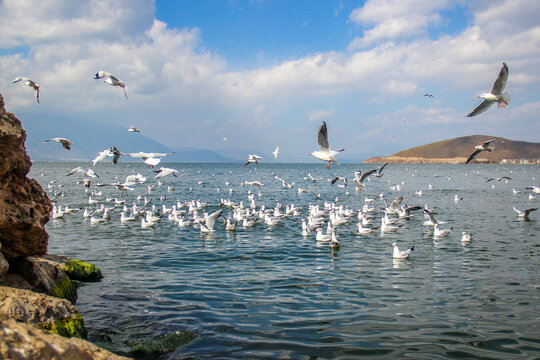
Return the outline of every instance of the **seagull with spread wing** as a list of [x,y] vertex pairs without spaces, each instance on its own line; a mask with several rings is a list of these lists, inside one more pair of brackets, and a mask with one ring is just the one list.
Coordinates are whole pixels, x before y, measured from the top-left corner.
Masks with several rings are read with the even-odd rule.
[[125,83],[119,79],[115,76],[105,71],[100,70],[95,74],[94,79],[105,79],[104,82],[110,85],[114,86],[118,86],[122,88],[124,92],[127,101],[128,99],[127,94],[125,90]]
[[480,152],[485,151],[490,152],[494,150],[495,149],[489,145],[497,139],[492,139],[486,141],[480,145],[475,146],[475,150],[470,154],[465,164],[467,164],[473,160]]
[[319,129],[317,138],[319,147],[319,150],[308,154],[314,156],[319,159],[327,162],[326,168],[330,168],[330,163],[332,162],[338,165],[338,163],[334,156],[343,151],[345,149],[335,150],[331,150],[328,138],[327,124],[323,121]]
[[492,88],[490,93],[484,93],[476,97],[485,99],[466,117],[472,117],[477,115],[485,111],[495,102],[499,105],[497,106],[505,108],[510,103],[511,99],[510,94],[507,92],[502,93],[507,83],[509,71],[507,64],[503,63],[502,67],[496,80]]
[[53,138],[44,140],[41,142],[45,143],[47,142],[54,141],[60,143],[66,150],[70,150],[71,148],[72,141],[69,140],[69,139],[57,137],[58,138]]
[[39,92],[39,85],[33,81],[25,77],[16,77],[12,82],[12,83],[23,82],[23,85],[29,86],[29,87],[33,88],[35,94],[36,100],[38,105],[40,105]]

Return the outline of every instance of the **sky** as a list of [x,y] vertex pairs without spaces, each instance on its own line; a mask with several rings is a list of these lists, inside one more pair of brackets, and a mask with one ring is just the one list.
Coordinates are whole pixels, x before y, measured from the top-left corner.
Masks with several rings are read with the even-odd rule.
[[[301,0],[84,0],[52,0],[48,1],[0,0],[0,90],[8,111],[15,113],[27,131],[27,147],[31,155],[48,149],[34,145],[49,137],[65,137],[74,140],[73,149],[84,148],[77,156],[90,159],[105,148],[95,137],[117,128],[124,144],[133,136],[143,136],[170,149],[208,149],[226,155],[261,154],[264,161],[274,162],[270,155],[276,146],[280,146],[279,162],[314,162],[308,154],[317,149],[316,133],[323,120],[327,123],[331,148],[346,148],[337,158],[359,162],[371,156],[387,156],[404,149],[454,137],[479,134],[533,142],[540,142],[540,17],[540,2],[527,0],[481,0],[473,1],[439,0],[321,1]],[[504,61],[511,69],[506,90],[513,96],[508,109],[492,108],[473,118],[464,117],[481,101],[476,96],[490,90]],[[92,78],[98,70],[108,71],[126,83],[127,101],[121,89]],[[40,85],[40,107],[36,104],[32,89],[11,81],[18,76],[26,76]],[[149,148],[139,149],[135,140],[126,152],[155,151]],[[142,130],[140,134],[127,133],[130,124]],[[63,158],[71,156],[66,152],[59,152]]]

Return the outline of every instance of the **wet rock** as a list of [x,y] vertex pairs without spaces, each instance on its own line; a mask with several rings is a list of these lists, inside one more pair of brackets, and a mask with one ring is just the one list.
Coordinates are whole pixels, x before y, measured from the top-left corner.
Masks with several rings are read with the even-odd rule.
[[66,337],[73,337],[86,338],[87,334],[82,317],[73,305],[68,301],[28,290],[0,286],[0,313],[16,320],[32,324]]
[[119,359],[127,359],[127,358],[115,355],[84,340],[75,338],[68,339],[45,331],[28,324],[18,322],[13,319],[0,318],[0,353],[0,358],[5,359],[55,359],[59,360],[76,359],[82,360]]
[[66,273],[72,281],[76,280],[84,282],[99,282],[103,277],[100,269],[96,265],[79,260],[73,259],[63,256],[47,254],[36,259],[50,262],[52,264],[58,267]]
[[9,268],[9,264],[0,251],[0,281],[7,273]]
[[22,256],[40,255],[45,254],[47,249],[48,235],[44,228],[45,223],[49,220],[52,207],[51,203],[43,189],[36,180],[27,178],[31,165],[31,161],[24,147],[26,136],[25,130],[21,127],[21,122],[12,114],[5,111],[3,98],[0,94],[0,155],[0,206],[0,236],[2,243],[1,251],[6,259]]
[[[10,266],[10,272],[18,274],[26,281],[32,290],[68,300],[74,304],[77,298],[77,293],[70,279],[61,269],[47,261],[32,257],[18,258],[11,261]],[[27,288],[24,283],[18,287]]]

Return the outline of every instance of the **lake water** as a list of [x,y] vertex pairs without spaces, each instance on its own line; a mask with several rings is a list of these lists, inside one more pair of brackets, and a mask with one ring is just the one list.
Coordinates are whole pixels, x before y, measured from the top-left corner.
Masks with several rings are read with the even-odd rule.
[[[80,288],[77,307],[84,317],[90,340],[117,352],[127,351],[129,339],[159,336],[187,329],[197,338],[162,358],[263,359],[324,359],[381,358],[442,359],[465,358],[500,359],[540,359],[540,211],[532,212],[528,221],[519,219],[512,207],[520,209],[540,206],[540,194],[531,200],[525,187],[540,184],[540,167],[536,165],[387,165],[383,176],[366,182],[367,188],[356,193],[352,179],[356,170],[366,171],[378,166],[345,164],[326,169],[324,164],[262,164],[245,167],[240,164],[163,164],[181,171],[178,177],[163,177],[165,184],[148,193],[147,185],[157,183],[147,166],[139,163],[97,164],[94,169],[104,182],[124,181],[126,175],[140,173],[148,177],[147,184],[136,185],[126,201],[144,205],[135,199],[141,195],[160,208],[195,198],[210,204],[204,211],[215,212],[222,197],[249,206],[248,191],[254,192],[257,208],[263,204],[270,209],[278,202],[304,207],[301,216],[287,218],[272,228],[260,221],[253,227],[226,233],[222,219],[216,222],[216,233],[205,234],[193,226],[182,229],[165,218],[153,228],[142,229],[139,222],[121,224],[119,207],[107,223],[93,225],[79,212],[48,222],[49,252],[92,262],[102,269],[104,280]],[[335,201],[355,210],[362,208],[366,195],[375,198],[375,226],[380,226],[382,192],[389,202],[401,195],[407,205],[428,205],[453,233],[434,240],[431,227],[423,226],[424,218],[420,210],[410,220],[397,219],[400,229],[383,235],[379,230],[366,235],[357,234],[356,218],[336,229],[341,247],[334,251],[325,243],[315,242],[315,235],[302,237],[300,219],[306,217],[308,204]],[[35,163],[29,176],[37,179],[57,204],[83,209],[89,202],[79,175],[65,176],[76,165],[88,169],[89,163]],[[409,260],[392,260],[392,242],[403,248],[415,246]],[[337,174],[349,178],[349,187],[341,188],[326,181]],[[93,196],[106,204],[106,197],[122,195],[117,189],[103,186],[101,196]],[[284,188],[271,174],[297,184],[291,189]],[[461,244],[461,231],[473,233],[472,243]],[[259,188],[240,184],[247,180],[264,182],[258,197]],[[486,182],[487,178],[505,175],[512,180]],[[303,180],[309,170],[318,182]],[[402,185],[402,191],[391,190],[393,185]],[[224,218],[233,210],[224,207]],[[455,203],[455,194],[464,199]],[[299,195],[298,187],[308,189]]]

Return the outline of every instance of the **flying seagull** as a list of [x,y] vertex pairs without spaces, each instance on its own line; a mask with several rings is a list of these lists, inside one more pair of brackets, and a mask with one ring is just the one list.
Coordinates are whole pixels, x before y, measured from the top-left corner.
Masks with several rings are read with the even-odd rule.
[[161,159],[160,158],[165,156],[169,156],[175,153],[174,152],[168,153],[147,153],[143,152],[129,153],[124,153],[120,152],[117,148],[113,146],[110,149],[113,154],[113,163],[116,164],[120,156],[136,157],[140,158],[151,168],[159,163]]
[[156,173],[158,174],[153,178],[160,178],[171,174],[175,177],[177,177],[177,175],[176,175],[179,171],[175,169],[169,168],[160,167],[158,170],[154,170],[155,174]]
[[491,178],[486,181],[489,182],[494,180],[501,181],[502,179],[511,180],[511,178],[507,176],[501,176],[503,177],[495,178]]
[[277,159],[279,152],[279,146],[277,146],[274,151],[273,153],[274,159]]
[[380,167],[379,167],[376,174],[374,174],[374,176],[379,178],[383,176],[382,171],[388,164],[389,163],[385,163]]
[[423,97],[427,97],[434,98],[434,95],[427,93],[423,95],[425,96]]
[[466,117],[472,117],[477,115],[485,111],[495,102],[497,102],[499,107],[506,107],[510,103],[511,99],[509,92],[502,93],[506,85],[508,78],[509,70],[507,64],[503,63],[502,67],[490,93],[484,93],[476,97],[485,99]]
[[73,169],[65,176],[69,176],[77,173],[81,173],[85,176],[88,177],[97,178],[95,177],[99,178],[98,174],[96,173],[91,169],[89,169],[86,171],[80,167],[77,167]]
[[38,105],[40,105],[39,94],[39,85],[33,81],[25,77],[16,77],[12,82],[12,83],[16,83],[22,81],[24,85],[31,87],[35,90],[34,91],[36,99]]
[[319,129],[317,138],[319,147],[319,150],[313,152],[307,155],[312,155],[319,159],[327,162],[326,168],[330,168],[330,162],[338,163],[334,156],[343,151],[345,149],[335,150],[331,150],[328,139],[327,124],[323,121]]
[[368,171],[363,174],[362,173],[360,170],[355,172],[355,177],[354,181],[356,185],[356,191],[360,191],[363,188],[365,188],[365,185],[363,183],[364,180],[371,175],[377,171],[378,170],[373,169],[373,170]]
[[485,151],[490,152],[494,150],[494,148],[489,145],[497,139],[492,139],[486,141],[480,145],[475,146],[475,150],[470,154],[465,164],[467,164],[473,160],[480,152]]
[[249,154],[248,157],[248,161],[243,165],[245,166],[250,164],[253,163],[259,164],[259,161],[257,161],[263,157],[261,157],[255,154]]
[[538,210],[538,208],[528,208],[530,209],[519,210],[514,207],[512,208],[518,213],[518,217],[526,219],[528,219],[529,214],[534,211]]
[[53,141],[60,143],[66,150],[70,150],[71,148],[72,141],[68,140],[70,139],[62,138],[50,138],[52,139],[47,139],[42,141],[43,143]]
[[127,94],[125,90],[125,83],[113,75],[105,71],[100,70],[95,74],[94,79],[105,79],[104,82],[113,86],[118,86],[122,88],[124,92],[127,101],[128,99]]
[[139,129],[134,126],[130,126],[128,129],[128,132],[135,132],[139,133],[140,131]]

